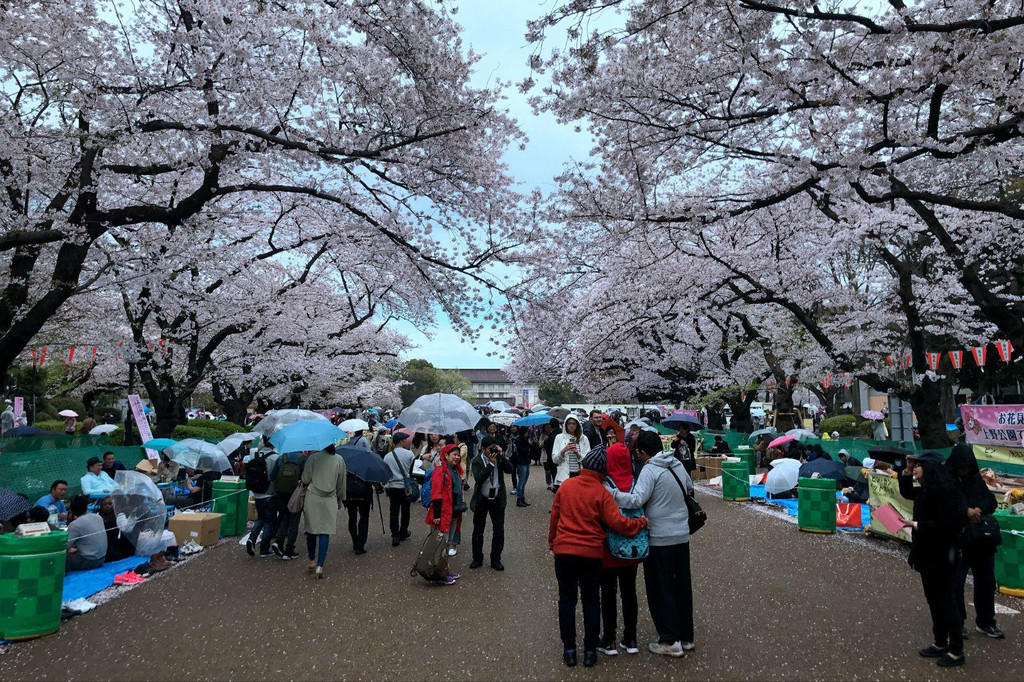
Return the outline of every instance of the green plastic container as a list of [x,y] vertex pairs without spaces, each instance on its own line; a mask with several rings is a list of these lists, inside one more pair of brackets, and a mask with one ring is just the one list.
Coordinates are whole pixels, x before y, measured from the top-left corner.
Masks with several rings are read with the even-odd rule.
[[1024,516],[1010,514],[1005,511],[999,511],[994,516],[1001,530],[1002,543],[998,548],[995,560],[995,575],[1000,592],[1012,596],[1024,598]]
[[723,499],[729,501],[746,501],[750,499],[750,488],[747,463],[742,461],[738,462],[722,461],[722,481]]
[[829,478],[816,478],[800,477],[798,481],[798,527],[801,531],[821,533],[834,533],[836,529],[836,481]]
[[18,640],[34,638],[58,631],[61,620],[62,595],[67,545],[67,531],[58,531],[43,535],[18,538],[12,534],[0,535],[0,640]]
[[235,482],[213,481],[212,486],[213,513],[223,514],[221,521],[221,536],[237,536],[245,533],[247,529],[248,499],[248,492],[244,487],[244,480]]
[[738,457],[748,466],[749,474],[752,475],[756,473],[756,455],[751,451],[742,451],[734,454],[734,456]]

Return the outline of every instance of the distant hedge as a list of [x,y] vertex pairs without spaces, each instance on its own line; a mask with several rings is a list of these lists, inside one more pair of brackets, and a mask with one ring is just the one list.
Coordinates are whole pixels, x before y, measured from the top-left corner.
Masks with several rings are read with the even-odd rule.
[[837,432],[844,437],[851,437],[855,435],[856,431],[856,418],[852,415],[839,415],[823,419],[820,423],[819,427],[822,434]]

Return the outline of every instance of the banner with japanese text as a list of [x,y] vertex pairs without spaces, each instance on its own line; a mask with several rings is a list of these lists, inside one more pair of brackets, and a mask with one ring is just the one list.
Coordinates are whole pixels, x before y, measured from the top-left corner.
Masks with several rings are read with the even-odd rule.
[[[129,395],[128,400],[142,443],[146,443],[153,438],[150,426],[143,407],[140,397],[137,395]],[[159,461],[159,454],[156,450],[146,449],[147,456],[150,460]]]
[[960,410],[967,441],[974,445],[987,445],[1008,448],[1021,448],[1024,444],[1024,405],[961,405]]

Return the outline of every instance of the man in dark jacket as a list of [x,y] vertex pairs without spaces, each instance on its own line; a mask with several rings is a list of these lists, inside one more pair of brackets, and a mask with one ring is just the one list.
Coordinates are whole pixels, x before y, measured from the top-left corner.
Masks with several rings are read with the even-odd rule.
[[981,523],[983,518],[994,513],[997,507],[996,500],[979,474],[979,467],[971,445],[960,443],[953,448],[946,465],[962,494],[967,507],[966,518],[968,529],[964,536],[960,560],[957,567],[955,588],[958,608],[962,620],[966,621],[966,610],[964,592],[967,573],[972,572],[974,581],[974,601],[976,612],[976,630],[993,639],[1004,639],[1004,633],[997,627],[994,608],[994,597],[996,586],[994,571],[994,560],[997,543],[971,539],[970,527]]
[[503,474],[512,472],[512,464],[504,455],[497,439],[489,436],[481,441],[479,454],[472,459],[470,468],[474,481],[474,487],[470,505],[472,515],[472,561],[469,568],[473,569],[481,567],[483,563],[483,551],[484,533],[488,516],[491,520],[493,533],[490,556],[491,568],[500,571],[504,569],[501,559],[504,543],[504,518],[508,495]]

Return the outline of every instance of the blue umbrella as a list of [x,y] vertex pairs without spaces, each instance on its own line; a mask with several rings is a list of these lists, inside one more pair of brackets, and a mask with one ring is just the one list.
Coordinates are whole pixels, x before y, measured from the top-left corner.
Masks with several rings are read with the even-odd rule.
[[370,482],[387,483],[392,477],[392,472],[379,455],[359,447],[346,446],[338,447],[337,452],[345,460],[346,472],[365,481]]
[[384,427],[389,429],[393,428],[398,424],[398,420],[395,418],[393,418],[383,423]]
[[326,420],[306,420],[293,423],[278,430],[269,439],[271,444],[281,453],[305,451],[318,451],[346,437],[346,433]]
[[142,445],[143,448],[160,451],[177,444],[177,441],[167,438],[156,438],[148,441]]
[[545,412],[538,412],[525,417],[523,417],[513,422],[513,425],[518,426],[530,426],[541,425],[549,423],[552,417]]

